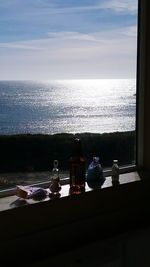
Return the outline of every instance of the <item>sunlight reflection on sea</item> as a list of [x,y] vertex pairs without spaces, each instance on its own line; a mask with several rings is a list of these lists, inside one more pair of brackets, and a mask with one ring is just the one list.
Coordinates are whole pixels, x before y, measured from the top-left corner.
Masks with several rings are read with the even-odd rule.
[[103,80],[98,79],[94,80],[63,80],[39,82],[35,81],[0,81],[0,134],[36,133],[40,133],[51,134],[65,132],[71,133],[82,132],[88,132],[99,133],[119,131],[129,131],[135,129],[136,91],[136,81],[133,79],[109,79]]

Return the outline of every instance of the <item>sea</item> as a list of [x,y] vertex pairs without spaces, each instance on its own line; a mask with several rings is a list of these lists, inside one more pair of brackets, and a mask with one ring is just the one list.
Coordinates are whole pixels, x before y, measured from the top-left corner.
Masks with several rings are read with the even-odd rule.
[[99,133],[122,132],[135,130],[136,100],[136,79],[82,79],[80,80],[60,80],[38,81],[0,81],[0,135],[29,134],[44,134],[67,133],[85,133],[83,132]]

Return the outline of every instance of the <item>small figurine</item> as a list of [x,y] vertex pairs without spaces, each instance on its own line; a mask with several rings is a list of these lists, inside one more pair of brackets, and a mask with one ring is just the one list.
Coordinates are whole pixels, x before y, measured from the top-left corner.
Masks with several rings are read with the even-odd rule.
[[59,193],[61,189],[59,174],[58,164],[58,160],[54,160],[53,165],[54,166],[52,170],[52,178],[51,183],[49,188],[51,192],[50,195],[51,197],[56,195],[60,195]]

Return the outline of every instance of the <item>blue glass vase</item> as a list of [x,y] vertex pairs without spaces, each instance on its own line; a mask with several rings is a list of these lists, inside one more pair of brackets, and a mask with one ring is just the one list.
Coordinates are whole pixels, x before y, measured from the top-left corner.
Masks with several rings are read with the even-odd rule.
[[93,161],[89,164],[87,171],[86,181],[87,181],[88,186],[92,188],[99,187],[103,184],[105,180],[102,167],[99,161],[99,157],[93,157]]

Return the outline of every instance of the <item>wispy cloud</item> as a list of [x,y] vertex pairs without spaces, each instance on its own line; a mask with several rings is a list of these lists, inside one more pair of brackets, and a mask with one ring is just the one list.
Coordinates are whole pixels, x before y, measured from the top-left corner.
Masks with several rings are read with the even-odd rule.
[[47,38],[35,39],[24,41],[13,42],[5,43],[0,43],[0,48],[12,49],[19,50],[37,50],[52,49],[52,47],[61,47],[59,48],[66,46],[68,50],[68,45],[73,46],[77,46],[82,45],[85,47],[92,43],[92,45],[98,43],[109,43],[107,42],[113,43],[113,41],[119,42],[124,39],[131,40],[129,39],[136,40],[136,33],[137,29],[136,26],[126,27],[125,27],[112,30],[110,30],[86,34],[81,33],[77,32],[66,32],[68,31],[60,32],[48,32],[47,34]]
[[87,34],[76,32],[49,32],[48,35],[51,38],[66,39],[78,40],[89,41],[95,41],[95,39],[93,35],[91,34]]
[[111,73],[115,75],[125,75],[130,76],[134,73],[136,61],[136,26],[137,0],[75,0],[77,1],[63,0],[8,0],[0,1],[0,77],[1,79],[8,75],[17,79],[18,77],[25,78],[40,76],[47,79],[49,75],[58,78],[62,76],[66,78],[73,77],[77,78],[82,76],[95,77],[109,76]]
[[[134,34],[130,34],[134,29],[126,27],[112,32],[110,37],[110,32],[95,32],[97,33],[83,35],[76,32],[65,32],[49,33],[49,37],[44,39],[33,40],[21,42],[17,42],[3,45],[1,42],[0,47],[0,54],[1,58],[0,67],[0,73],[3,74],[6,66],[8,72],[9,70],[14,78],[18,76],[27,79],[31,78],[35,79],[39,76],[41,79],[58,78],[98,77],[104,77],[109,75],[112,73],[117,76],[117,72],[124,77],[124,75],[130,76],[134,75],[136,54],[136,38]],[[3,55],[3,49],[7,50],[4,57]],[[11,67],[13,62],[13,68]]]
[[111,9],[115,11],[116,12],[120,13],[135,14],[137,13],[137,7],[138,9],[137,2],[139,1],[135,0],[106,0],[108,1],[104,0],[106,1],[102,1],[99,3],[99,7],[105,9]]
[[103,11],[107,9],[114,11],[116,13],[127,13],[128,15],[131,14],[136,14],[137,10],[137,1],[135,0],[132,1],[128,0],[127,1],[121,0],[107,0],[109,1],[104,0],[106,1],[101,1],[101,2],[96,4],[79,6],[67,7],[46,7],[48,8],[43,7],[42,6],[40,10],[35,9],[29,10],[28,13],[29,16],[39,16],[48,15],[67,14],[74,14],[90,12],[96,11],[100,10]]
[[24,42],[16,42],[4,43],[0,43],[0,48],[12,49],[16,49],[19,50],[17,49],[21,50],[19,49],[24,50],[38,50],[41,48],[34,46],[33,46],[29,43],[32,41],[28,41]]
[[130,13],[133,14],[137,12],[137,0],[107,0],[95,1],[91,1],[91,4],[86,4],[82,5],[81,3],[80,6],[78,1],[73,5],[64,6],[58,2],[56,6],[55,0],[50,2],[38,0],[34,1],[28,0],[21,0],[23,1],[17,0],[4,0],[6,1],[0,2],[0,8],[7,9],[7,10],[11,8],[14,12],[14,16],[11,12],[11,17],[21,18],[21,15],[26,16],[28,15],[29,17],[34,16],[53,15],[60,14],[64,14],[83,13],[90,12],[98,10],[102,10],[109,9],[118,13],[123,12],[130,14]]

